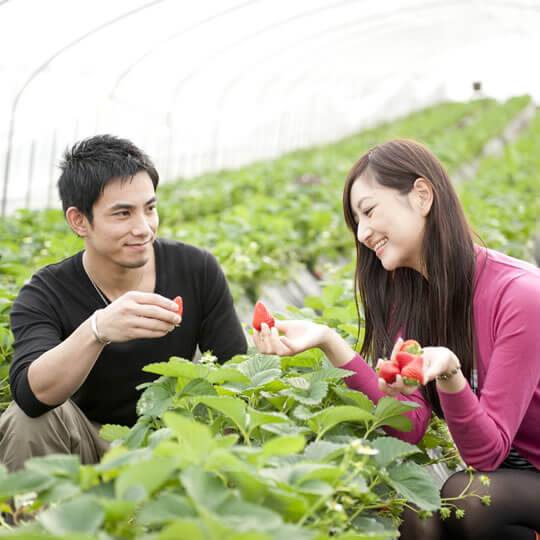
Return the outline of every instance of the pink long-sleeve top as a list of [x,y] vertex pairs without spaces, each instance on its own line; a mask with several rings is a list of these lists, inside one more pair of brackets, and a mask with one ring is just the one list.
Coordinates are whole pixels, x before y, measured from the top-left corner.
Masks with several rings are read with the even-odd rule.
[[[495,251],[475,246],[477,254],[473,300],[478,378],[478,394],[474,393],[469,385],[456,394],[438,391],[445,418],[456,445],[464,461],[477,469],[488,471],[496,469],[506,458],[512,446],[536,468],[540,470],[540,271],[537,267]],[[378,389],[378,378],[373,370],[358,354],[342,368],[354,371],[345,381],[349,387],[361,391],[376,402],[386,395]],[[389,434],[416,445],[423,436],[431,415],[431,408],[419,391],[409,396],[397,396],[402,401],[415,401],[420,407],[406,414],[414,424],[413,431],[405,432],[388,429]]]

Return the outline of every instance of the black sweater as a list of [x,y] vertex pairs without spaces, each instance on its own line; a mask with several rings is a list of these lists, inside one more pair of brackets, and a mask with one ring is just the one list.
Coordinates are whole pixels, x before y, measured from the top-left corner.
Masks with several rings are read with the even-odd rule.
[[[211,350],[221,363],[238,354],[245,353],[247,346],[244,334],[234,309],[233,302],[226,279],[215,257],[202,249],[176,241],[157,239],[154,244],[156,259],[156,293],[169,298],[182,295],[184,307],[182,323],[165,337],[154,339],[139,339],[105,346],[87,378],[72,398],[90,420],[102,423],[134,424],[136,420],[136,404],[141,392],[135,389],[137,385],[155,379],[157,375],[143,372],[142,368],[149,363],[167,361],[172,355],[192,359],[198,345],[202,352]],[[20,291],[10,311],[11,327],[14,337],[14,355],[10,370],[10,383],[14,399],[28,416],[36,417],[54,408],[39,401],[30,388],[27,375],[29,365],[37,358],[63,341],[96,310],[105,307],[83,268],[82,251],[58,263],[47,266],[38,271]]]

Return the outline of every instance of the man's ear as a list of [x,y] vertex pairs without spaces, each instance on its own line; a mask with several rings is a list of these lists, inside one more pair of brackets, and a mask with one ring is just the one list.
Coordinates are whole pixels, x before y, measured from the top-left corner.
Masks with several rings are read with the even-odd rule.
[[431,209],[433,202],[434,197],[432,184],[426,178],[420,177],[414,181],[412,193],[414,195],[415,201],[423,217],[426,217],[429,213]]
[[69,225],[72,229],[78,236],[83,238],[87,236],[88,229],[90,225],[87,217],[77,208],[71,205],[66,211],[66,219]]

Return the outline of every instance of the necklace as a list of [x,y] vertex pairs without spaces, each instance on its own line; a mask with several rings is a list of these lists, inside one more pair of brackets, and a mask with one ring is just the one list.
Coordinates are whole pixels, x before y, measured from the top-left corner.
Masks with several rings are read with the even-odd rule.
[[108,300],[90,277],[87,272],[86,272],[89,279],[98,294],[106,306],[110,304],[109,300]]
[[97,286],[90,276],[83,263],[83,269],[94,288],[105,305],[106,306],[110,304],[110,302],[104,295],[101,290]]

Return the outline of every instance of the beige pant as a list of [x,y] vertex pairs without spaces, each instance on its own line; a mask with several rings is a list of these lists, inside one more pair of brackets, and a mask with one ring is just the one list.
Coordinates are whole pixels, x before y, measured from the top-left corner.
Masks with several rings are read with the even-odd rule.
[[28,458],[57,453],[80,455],[82,464],[93,464],[98,462],[108,448],[110,444],[99,436],[100,425],[89,420],[74,402],[68,400],[63,404],[48,412],[36,418],[28,417],[14,401],[0,417],[0,462],[4,464],[10,472],[21,469]]

